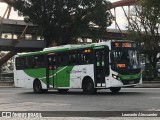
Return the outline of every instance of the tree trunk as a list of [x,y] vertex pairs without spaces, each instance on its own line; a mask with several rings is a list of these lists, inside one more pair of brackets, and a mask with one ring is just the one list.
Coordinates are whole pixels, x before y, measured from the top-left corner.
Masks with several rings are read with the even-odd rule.
[[155,63],[151,66],[153,66],[153,72],[154,78],[155,80],[158,76],[158,72],[157,69],[156,65],[157,67],[157,63]]
[[150,52],[148,56],[149,56],[149,61],[152,66],[152,72],[149,74],[153,74],[150,76],[153,76],[155,80],[158,76],[157,65],[157,54],[159,53],[153,52],[152,53]]
[[0,66],[1,66],[5,63],[11,58],[18,53],[16,51],[12,51],[10,52],[9,52],[4,56],[0,59]]

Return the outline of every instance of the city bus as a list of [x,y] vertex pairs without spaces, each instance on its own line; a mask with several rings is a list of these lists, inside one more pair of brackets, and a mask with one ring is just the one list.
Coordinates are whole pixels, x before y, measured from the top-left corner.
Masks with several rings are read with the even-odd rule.
[[132,41],[120,40],[113,40],[111,41],[79,45],[67,45],[45,48],[41,51],[18,54],[14,57],[14,82],[16,87],[33,88],[34,93],[42,93],[52,89],[56,89],[60,93],[66,93],[70,89],[82,89],[85,94],[94,94],[97,90],[102,89],[110,89],[111,92],[116,93],[120,91],[122,87],[130,86],[134,86],[142,84],[140,64],[139,57],[139,51],[137,43]]

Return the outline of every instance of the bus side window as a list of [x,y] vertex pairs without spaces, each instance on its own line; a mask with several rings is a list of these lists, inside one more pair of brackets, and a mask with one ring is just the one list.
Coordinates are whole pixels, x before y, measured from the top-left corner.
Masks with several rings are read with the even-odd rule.
[[84,64],[84,56],[82,52],[80,50],[78,54],[77,53],[78,61],[79,66],[80,65]]
[[34,59],[34,68],[38,68],[39,64],[39,61],[37,56],[35,56]]
[[36,55],[38,56],[34,56],[34,59],[33,64],[32,64],[34,68],[41,68],[45,67],[45,59],[44,55]]
[[69,65],[76,65],[78,63],[77,54],[76,52],[70,52],[69,57]]
[[82,50],[78,51],[77,56],[78,57],[77,62],[79,63],[76,63],[80,65],[87,64],[91,64],[92,62],[92,56],[91,58],[92,53],[90,52],[84,52],[83,48]]
[[16,68],[17,70],[21,70],[22,68],[21,57],[17,57],[16,60]]
[[16,60],[16,69],[18,70],[27,69],[27,65],[26,62],[27,60],[26,59],[28,58],[24,57],[17,57]]
[[91,49],[85,49],[83,53],[84,55],[84,63],[87,64],[92,64],[93,62],[92,58],[93,60],[93,50]]
[[91,63],[90,54],[84,54],[84,64],[87,64]]
[[68,53],[67,52],[65,53],[58,53],[57,58],[58,66],[67,66],[68,64]]
[[27,69],[31,69],[32,68],[33,58],[32,56],[27,56],[25,59],[25,68]]

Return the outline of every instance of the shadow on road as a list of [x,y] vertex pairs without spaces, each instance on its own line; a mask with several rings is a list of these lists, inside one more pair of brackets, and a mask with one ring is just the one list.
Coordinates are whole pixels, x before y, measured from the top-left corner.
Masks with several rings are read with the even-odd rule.
[[130,96],[137,95],[135,96],[139,95],[138,96],[146,94],[143,92],[121,92],[114,94],[116,93],[108,92],[97,92],[96,94],[92,95],[86,95],[81,91],[69,91],[66,93],[58,93],[58,91],[48,91],[48,92],[40,94],[39,94],[32,92],[24,92],[19,94],[33,94],[37,95],[35,94],[40,95],[48,95],[46,94],[55,95],[61,95],[65,96],[76,95],[91,96],[120,96],[125,95]]

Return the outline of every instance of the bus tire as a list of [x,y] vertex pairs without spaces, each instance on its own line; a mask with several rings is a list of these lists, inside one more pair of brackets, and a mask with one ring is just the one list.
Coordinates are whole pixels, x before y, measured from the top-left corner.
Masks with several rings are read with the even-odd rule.
[[63,94],[67,93],[69,89],[58,89],[58,92],[62,94]]
[[118,93],[121,89],[121,87],[110,87],[110,91],[113,93]]
[[94,88],[94,84],[92,80],[90,79],[86,79],[83,83],[83,92],[88,95],[91,95],[96,93],[97,89]]
[[33,84],[33,89],[35,93],[41,94],[43,91],[41,83],[39,80],[35,80]]

